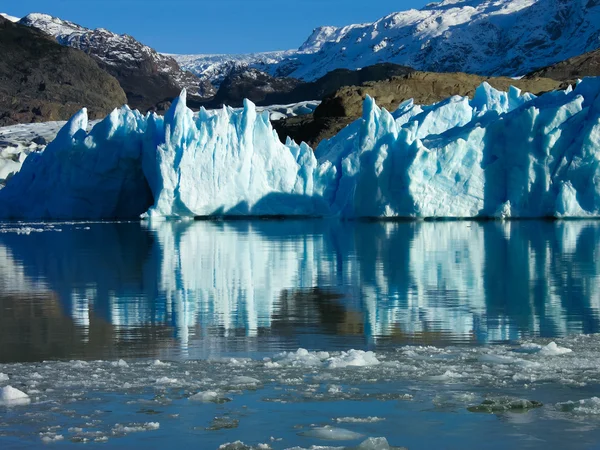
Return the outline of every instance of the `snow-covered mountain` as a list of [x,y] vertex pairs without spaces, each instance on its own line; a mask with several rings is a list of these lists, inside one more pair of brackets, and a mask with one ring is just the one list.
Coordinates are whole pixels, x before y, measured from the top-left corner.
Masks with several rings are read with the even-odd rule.
[[0,17],[1,16],[6,19],[12,22],[18,22],[20,19],[16,17],[4,13],[0,13]]
[[137,106],[135,100],[153,103],[177,96],[181,89],[186,88],[191,95],[204,98],[209,97],[215,93],[213,86],[205,79],[200,78],[187,71],[183,70],[173,58],[159,53],[128,35],[120,35],[101,28],[92,30],[62,19],[43,14],[33,13],[20,20],[21,24],[37,28],[56,38],[60,44],[80,49],[90,55],[106,70],[118,79],[128,95],[129,103]]
[[259,70],[263,72],[272,73],[274,67],[286,58],[295,54],[295,50],[288,50],[286,51],[277,51],[260,53],[242,54],[234,54],[230,55],[226,54],[173,55],[166,55],[172,57],[184,68],[199,76],[209,79],[215,87],[219,87],[225,78],[232,72],[246,67]]
[[[296,52],[276,55],[273,59],[281,59],[259,68],[273,75],[285,76],[307,80],[314,80],[337,68],[356,69],[383,62],[389,62],[409,66],[419,70],[439,72],[454,72],[459,71],[484,75],[518,76],[600,47],[600,0],[445,0],[438,3],[432,3],[419,10],[410,10],[391,14],[375,22],[339,27],[318,27]],[[231,56],[214,62],[203,56],[176,57],[185,69],[208,75],[211,79],[219,77],[219,71],[228,63],[243,61],[245,57]],[[248,56],[250,66],[254,64],[252,57]]]

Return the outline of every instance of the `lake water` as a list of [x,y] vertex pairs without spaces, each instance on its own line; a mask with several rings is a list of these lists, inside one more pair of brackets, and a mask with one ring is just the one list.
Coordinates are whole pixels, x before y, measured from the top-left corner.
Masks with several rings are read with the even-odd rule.
[[391,448],[600,448],[600,349],[600,233],[600,222],[575,221],[451,222],[413,222],[257,221],[211,222],[0,224],[0,387],[11,386],[30,395],[25,401],[0,403],[0,449],[102,443],[112,448],[163,448],[174,444],[187,448],[352,448],[386,450],[385,442],[367,439],[385,437]]

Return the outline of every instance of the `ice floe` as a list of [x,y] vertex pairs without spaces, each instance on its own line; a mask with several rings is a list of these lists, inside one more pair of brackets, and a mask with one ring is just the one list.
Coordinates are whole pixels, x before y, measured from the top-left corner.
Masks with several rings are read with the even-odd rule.
[[9,385],[0,389],[0,405],[11,406],[26,405],[30,403],[31,401],[30,397],[25,393]]

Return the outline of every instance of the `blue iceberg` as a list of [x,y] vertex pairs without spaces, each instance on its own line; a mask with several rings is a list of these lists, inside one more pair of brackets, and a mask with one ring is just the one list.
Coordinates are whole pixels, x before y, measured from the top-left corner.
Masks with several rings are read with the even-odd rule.
[[0,192],[0,219],[103,219],[220,216],[306,216],[351,218],[449,218],[600,217],[600,78],[586,78],[573,89],[551,92],[537,97],[512,88],[507,92],[497,91],[484,82],[471,99],[456,96],[426,107],[407,100],[393,114],[378,107],[370,96],[365,99],[363,117],[314,149],[290,140],[282,144],[271,126],[267,113],[258,114],[253,103],[246,101],[242,110],[201,111],[196,115],[187,107],[185,90],[163,118],[152,113],[145,115],[125,107],[114,111],[87,134],[87,113],[83,109],[70,120],[43,153],[29,155],[20,170]]

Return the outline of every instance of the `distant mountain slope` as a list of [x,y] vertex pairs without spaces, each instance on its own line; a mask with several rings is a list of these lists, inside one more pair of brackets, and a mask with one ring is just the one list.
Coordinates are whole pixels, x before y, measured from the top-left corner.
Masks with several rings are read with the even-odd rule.
[[242,67],[233,70],[222,82],[217,93],[213,98],[200,103],[193,103],[194,107],[203,106],[208,109],[219,108],[224,104],[234,107],[242,107],[244,99],[249,99],[259,106],[276,105],[285,105],[302,102],[322,99],[326,96],[333,93],[341,87],[357,85],[371,81],[378,81],[397,76],[405,75],[414,71],[410,68],[393,64],[380,64],[357,70],[337,69],[312,82],[305,82],[291,78],[280,77],[276,78],[254,68]]
[[149,47],[142,44],[130,36],[116,34],[104,29],[91,30],[70,22],[44,14],[30,14],[19,21],[22,24],[39,29],[54,37],[60,44],[82,50],[96,60],[101,67],[117,79],[125,91],[130,106],[144,110],[154,107],[158,104],[178,96],[182,88],[186,88],[192,97],[203,98],[212,96],[215,92],[209,81],[201,79],[189,72],[182,70],[173,58],[161,54]]
[[83,52],[60,45],[44,33],[0,17],[0,126],[24,122],[37,122],[67,119],[81,108],[86,107],[91,118],[103,117],[114,108],[121,106],[127,101],[125,94],[115,78],[99,68],[97,63]]
[[599,49],[569,59],[535,71],[527,75],[527,78],[540,77],[545,77],[563,81],[574,80],[585,77],[594,76],[600,76],[600,49]]
[[[445,0],[438,3],[432,3],[420,10],[412,10],[391,14],[375,22],[341,27],[318,27],[302,46],[295,52],[277,56],[268,64],[258,68],[271,74],[312,81],[337,68],[355,69],[379,63],[386,62],[408,66],[418,70],[436,72],[464,72],[489,76],[519,76],[562,60],[600,48],[600,0]],[[183,67],[194,71],[193,57],[177,57]],[[243,60],[239,55],[220,60],[221,65]],[[214,78],[208,69],[202,69],[208,76]],[[256,64],[250,56],[250,65]],[[219,73],[215,65],[211,70]]]
[[259,53],[232,55],[224,54],[206,55],[202,54],[196,55],[166,55],[172,57],[184,68],[201,77],[209,79],[214,86],[218,88],[225,78],[232,72],[246,67],[269,73],[273,72],[272,68],[285,58],[294,54],[294,50],[279,51]]

